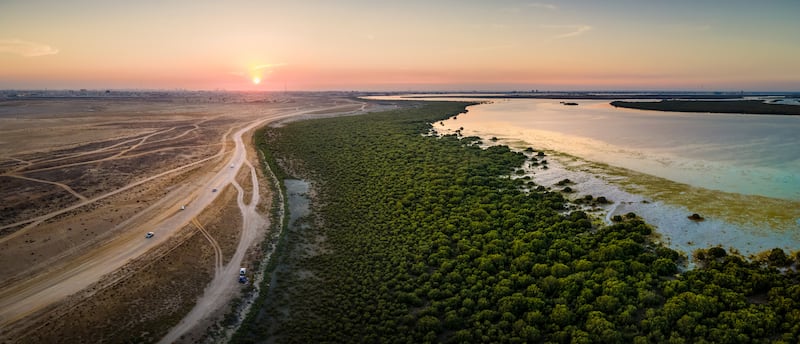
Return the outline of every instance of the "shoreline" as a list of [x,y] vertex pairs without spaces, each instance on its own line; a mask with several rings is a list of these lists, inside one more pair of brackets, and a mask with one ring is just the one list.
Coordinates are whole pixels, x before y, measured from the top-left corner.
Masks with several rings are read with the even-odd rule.
[[[530,177],[536,184],[544,186],[553,192],[560,192],[565,186],[556,184],[563,179],[569,179],[571,192],[563,194],[572,202],[579,201],[587,195],[606,197],[613,202],[589,212],[609,225],[613,216],[632,212],[640,216],[661,235],[666,245],[691,257],[694,250],[719,246],[747,257],[754,257],[776,247],[793,252],[800,246],[800,236],[794,235],[800,225],[800,201],[777,199],[760,196],[736,194],[696,187],[643,173],[592,161],[560,152],[545,149],[548,169],[543,169],[539,166],[524,166],[525,173],[514,178]],[[464,136],[477,136],[487,145],[506,145],[517,151],[538,146],[518,137],[504,138],[497,134],[464,128],[451,118],[433,126],[438,135],[460,133]],[[697,212],[706,219],[702,222],[692,221],[687,217]],[[495,136],[498,140],[489,140]]]
[[[310,230],[293,233],[284,256],[289,267],[274,276],[275,294],[256,314],[241,335],[242,341],[345,341],[349,338],[367,338],[371,341],[512,341],[516,324],[533,323],[541,332],[520,333],[519,342],[562,341],[570,335],[568,326],[595,332],[598,316],[606,331],[625,331],[606,341],[667,341],[650,320],[660,318],[659,329],[689,317],[704,317],[719,342],[721,333],[755,333],[751,328],[757,325],[770,331],[754,339],[795,336],[779,324],[794,321],[792,298],[797,257],[776,249],[751,261],[717,246],[692,252],[695,264],[687,264],[687,257],[665,246],[661,237],[640,217],[627,214],[612,226],[603,226],[557,193],[549,192],[524,176],[524,167],[547,165],[541,160],[557,159],[535,148],[517,154],[507,146],[485,148],[479,137],[437,136],[434,131],[437,124],[465,111],[465,103],[438,104],[404,112],[386,112],[367,119],[346,118],[300,123],[273,131],[264,144],[273,148],[272,159],[285,162],[294,177],[316,176],[321,186],[319,217]],[[765,326],[739,322],[740,317],[776,319]],[[697,341],[703,336],[672,332],[669,337]],[[324,252],[308,252],[309,247],[322,241]],[[598,197],[590,206],[598,208],[608,204]],[[621,208],[628,203],[616,199],[610,207]],[[561,182],[562,189],[583,182]],[[715,299],[725,301],[712,308]]]

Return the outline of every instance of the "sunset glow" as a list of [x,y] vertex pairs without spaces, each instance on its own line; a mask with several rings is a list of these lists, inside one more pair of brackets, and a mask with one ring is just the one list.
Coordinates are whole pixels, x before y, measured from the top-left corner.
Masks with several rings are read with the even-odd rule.
[[257,85],[261,83],[261,78],[257,76],[254,76],[252,80],[253,84]]
[[800,90],[800,69],[795,68],[800,52],[796,37],[800,29],[800,2],[792,0],[771,1],[769,5],[740,0],[719,3],[682,0],[669,2],[593,1],[584,0],[537,2],[506,0],[491,2],[440,1],[435,3],[414,0],[401,2],[307,1],[297,3],[251,2],[172,2],[143,5],[136,2],[105,2],[86,0],[67,2],[39,0],[0,2],[0,88],[141,88],[248,89],[269,78],[271,87],[304,90],[476,90],[559,89]]

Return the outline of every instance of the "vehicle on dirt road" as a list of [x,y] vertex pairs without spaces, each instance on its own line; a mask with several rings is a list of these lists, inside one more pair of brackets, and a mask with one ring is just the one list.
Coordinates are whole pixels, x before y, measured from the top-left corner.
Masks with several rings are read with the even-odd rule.
[[239,272],[238,281],[238,282],[242,284],[247,283],[248,280],[246,276],[246,268],[240,268]]
[[153,237],[154,236],[154,232],[147,232],[146,236],[144,237],[148,239]]

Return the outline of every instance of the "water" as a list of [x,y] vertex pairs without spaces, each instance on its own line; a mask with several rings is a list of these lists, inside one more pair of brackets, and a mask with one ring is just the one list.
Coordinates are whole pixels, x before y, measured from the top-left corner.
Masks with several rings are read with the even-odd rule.
[[310,200],[308,196],[309,188],[309,184],[307,181],[295,179],[285,179],[284,183],[287,193],[287,202],[290,216],[289,225],[291,227],[295,226],[298,220],[310,214]]
[[[800,250],[800,116],[788,116],[659,112],[610,107],[608,100],[578,100],[579,106],[564,106],[559,100],[541,99],[486,99],[487,103],[469,107],[469,112],[433,125],[440,133],[452,133],[461,128],[464,136],[497,137],[498,143],[521,149],[529,147],[548,151],[549,170],[528,166],[526,170],[536,183],[558,189],[554,184],[565,177],[577,182],[571,187],[578,191],[566,197],[580,198],[586,195],[605,196],[614,202],[598,210],[607,221],[612,215],[634,212],[656,227],[664,243],[689,255],[696,249],[720,246],[749,256],[776,247],[789,251]],[[700,213],[706,219],[698,223],[687,218],[693,213]]]
[[501,101],[469,107],[469,113],[445,125],[450,127],[461,126],[494,136],[524,139],[537,147],[562,152],[589,160],[624,168],[711,190],[800,201],[800,116],[790,116],[684,113],[645,111],[614,108],[605,101],[579,101],[580,106],[564,106],[557,100],[538,100],[526,99]]

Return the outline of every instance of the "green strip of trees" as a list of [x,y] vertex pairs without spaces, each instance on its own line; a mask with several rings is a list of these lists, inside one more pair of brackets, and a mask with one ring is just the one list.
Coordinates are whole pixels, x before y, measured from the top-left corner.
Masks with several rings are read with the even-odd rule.
[[314,214],[295,228],[288,228],[261,303],[233,339],[240,343],[268,341],[283,343],[355,342],[408,343],[436,342],[695,343],[791,342],[800,337],[800,288],[794,268],[796,258],[776,249],[760,260],[747,261],[718,247],[696,252],[698,268],[680,274],[681,254],[653,242],[651,228],[635,215],[609,226],[595,226],[583,211],[564,212],[566,201],[559,193],[537,190],[530,180],[509,177],[529,158],[502,145],[481,150],[475,137],[427,136],[432,123],[463,111],[467,103],[428,103],[408,109],[358,116],[303,121],[267,130],[261,138],[275,166],[282,166],[285,175],[312,181]]
[[658,102],[644,101],[639,102],[633,101],[611,101],[611,105],[617,107],[630,108],[634,109],[679,112],[718,113],[749,114],[792,115],[800,115],[800,106],[785,104],[768,103],[762,100],[719,100],[715,101],[691,100],[662,100]]

